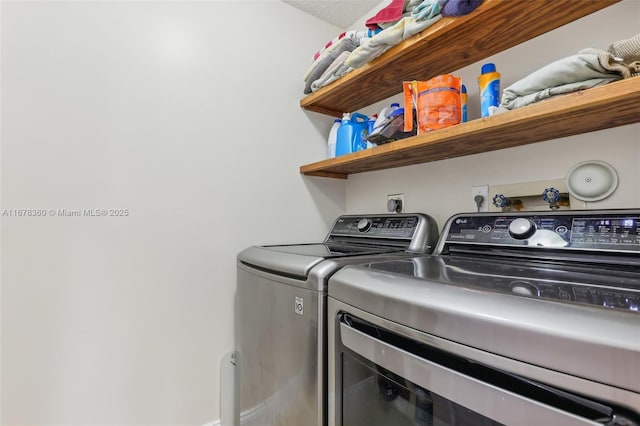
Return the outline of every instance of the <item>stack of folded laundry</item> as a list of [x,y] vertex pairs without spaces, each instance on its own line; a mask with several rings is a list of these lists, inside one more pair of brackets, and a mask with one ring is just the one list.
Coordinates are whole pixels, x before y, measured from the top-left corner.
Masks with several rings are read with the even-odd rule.
[[336,80],[356,68],[360,67],[379,56],[393,46],[413,35],[418,33],[444,17],[462,16],[470,13],[480,5],[483,0],[392,0],[391,3],[366,21],[367,30],[361,31],[348,31],[341,34],[329,42],[313,56],[313,64],[304,76],[305,85],[304,93],[308,94],[317,90]]
[[344,32],[334,39],[330,41],[319,51],[314,54],[314,61],[312,65],[305,75],[305,86],[304,93],[308,94],[328,84],[337,79],[351,70],[343,64],[352,51],[359,47],[363,40],[370,38],[376,32],[373,30],[366,30],[364,31],[352,31]]
[[576,54],[551,63],[504,89],[497,113],[518,108],[555,96],[565,94],[598,86],[622,79],[640,75],[640,33],[630,38],[614,42],[605,50],[591,48],[583,49]]

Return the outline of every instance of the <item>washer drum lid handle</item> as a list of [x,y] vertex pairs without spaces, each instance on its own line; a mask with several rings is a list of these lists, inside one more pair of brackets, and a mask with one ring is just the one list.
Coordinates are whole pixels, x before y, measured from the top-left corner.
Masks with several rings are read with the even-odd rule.
[[576,164],[568,173],[566,179],[566,186],[570,195],[577,199],[584,201],[598,201],[606,198],[612,194],[616,189],[618,184],[618,176],[616,171],[613,167],[606,163],[601,161],[593,160]]

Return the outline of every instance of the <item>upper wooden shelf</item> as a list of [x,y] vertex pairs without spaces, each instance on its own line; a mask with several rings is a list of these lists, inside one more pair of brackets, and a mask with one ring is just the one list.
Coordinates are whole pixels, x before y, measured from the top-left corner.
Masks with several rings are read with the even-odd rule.
[[369,149],[300,167],[300,172],[306,175],[347,179],[349,174],[379,170],[439,160],[507,148],[614,127],[640,122],[640,77],[634,77],[598,87],[553,98],[499,114],[382,145]]
[[486,0],[470,14],[462,17],[444,18],[420,33],[398,44],[384,54],[327,86],[300,100],[301,107],[311,111],[339,117],[345,112],[352,112],[402,92],[402,81],[425,80],[469,65],[542,34],[616,3],[621,0],[528,0],[524,1],[502,0]]

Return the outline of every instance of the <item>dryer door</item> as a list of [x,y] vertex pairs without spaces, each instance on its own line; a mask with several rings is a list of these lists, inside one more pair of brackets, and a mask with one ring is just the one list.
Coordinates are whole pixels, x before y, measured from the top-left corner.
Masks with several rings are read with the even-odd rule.
[[512,425],[617,425],[637,425],[637,416],[624,417],[613,407],[528,379],[469,360],[431,345],[411,339],[392,330],[383,328],[346,313],[339,315],[339,354],[336,358],[340,372],[339,389],[340,400],[337,404],[338,424],[342,426],[371,425],[420,426],[469,424],[483,426]]

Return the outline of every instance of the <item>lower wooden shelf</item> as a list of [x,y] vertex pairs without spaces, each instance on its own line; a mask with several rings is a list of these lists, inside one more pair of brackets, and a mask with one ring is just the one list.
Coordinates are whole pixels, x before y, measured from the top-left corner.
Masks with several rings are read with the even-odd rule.
[[434,161],[497,150],[640,122],[640,77],[634,77],[598,87],[553,98],[521,108],[493,116],[479,119],[339,157],[301,166],[299,172],[305,175],[345,179],[351,174],[380,170]]

